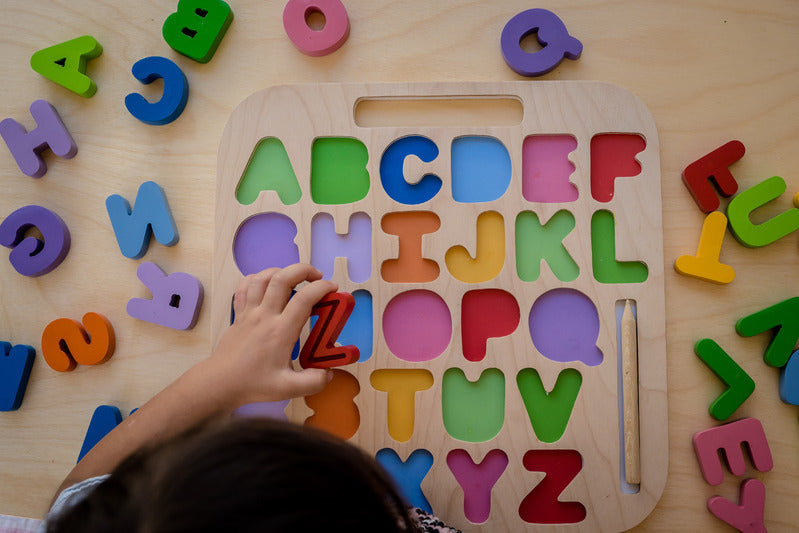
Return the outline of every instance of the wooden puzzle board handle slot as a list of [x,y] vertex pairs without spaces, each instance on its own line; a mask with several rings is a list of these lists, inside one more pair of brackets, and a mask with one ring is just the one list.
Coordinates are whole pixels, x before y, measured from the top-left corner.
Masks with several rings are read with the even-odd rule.
[[457,127],[516,126],[521,124],[524,115],[523,104],[520,98],[512,96],[464,96],[374,97],[359,98],[355,103],[353,111],[355,124],[361,127]]

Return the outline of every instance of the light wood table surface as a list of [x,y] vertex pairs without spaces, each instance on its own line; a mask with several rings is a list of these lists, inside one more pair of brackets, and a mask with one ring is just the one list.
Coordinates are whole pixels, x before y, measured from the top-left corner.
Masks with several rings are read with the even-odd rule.
[[[223,127],[234,106],[253,92],[272,85],[297,82],[521,80],[502,59],[498,40],[506,21],[522,10],[537,7],[553,10],[585,47],[578,61],[566,61],[540,80],[598,80],[614,83],[636,94],[653,114],[660,136],[666,272],[669,414],[669,478],[659,505],[635,531],[730,530],[707,511],[704,502],[715,493],[737,501],[740,482],[752,476],[766,485],[765,523],[770,532],[799,528],[799,409],[779,400],[779,371],[762,362],[767,337],[740,338],[733,328],[738,319],[798,292],[799,233],[760,249],[745,248],[727,234],[720,259],[735,268],[736,280],[725,287],[679,276],[672,267],[678,255],[695,253],[703,217],[679,178],[686,165],[733,138],[744,142],[747,155],[731,168],[742,190],[776,174],[785,178],[789,192],[754,215],[758,221],[790,208],[799,183],[799,4],[791,0],[696,0],[691,2],[652,0],[530,2],[361,0],[345,2],[351,22],[350,38],[338,52],[323,58],[305,57],[293,47],[282,27],[283,0],[230,0],[236,17],[212,62],[203,66],[175,53],[162,39],[161,27],[176,1],[4,0],[0,5],[0,118],[12,117],[33,128],[28,106],[41,97],[53,103],[79,146],[78,156],[68,161],[47,154],[48,173],[37,181],[22,174],[7,149],[0,149],[0,219],[23,205],[38,204],[53,209],[69,224],[73,247],[60,267],[39,279],[19,276],[2,255],[0,262],[0,340],[35,346],[37,355],[22,409],[0,413],[0,514],[42,517],[56,487],[74,464],[92,411],[98,404],[112,404],[129,413],[209,352],[212,248],[217,149]],[[187,271],[202,280],[207,299],[195,329],[183,333],[133,319],[124,312],[128,298],[149,296],[135,275],[139,262],[121,256],[105,208],[105,197],[115,193],[132,200],[141,182],[153,179],[165,188],[180,234],[180,242],[170,249],[153,241],[145,257],[170,272]],[[706,336],[717,340],[756,381],[756,392],[733,416],[761,419],[774,457],[774,470],[760,474],[749,465],[744,478],[727,473],[722,485],[712,488],[702,479],[691,443],[693,433],[719,424],[708,415],[708,404],[723,390],[720,381],[693,353],[693,343]],[[48,368],[41,356],[41,332],[50,321],[63,316],[79,320],[88,310],[104,314],[115,325],[117,349],[109,363],[62,374]],[[172,58],[184,71],[190,82],[190,100],[181,118],[166,127],[146,126],[125,111],[124,96],[132,91],[156,98],[161,86],[143,87],[130,74],[132,63],[151,54]],[[103,55],[89,63],[88,73],[100,89],[86,100],[41,77],[28,66],[32,52],[88,33],[103,45]]]

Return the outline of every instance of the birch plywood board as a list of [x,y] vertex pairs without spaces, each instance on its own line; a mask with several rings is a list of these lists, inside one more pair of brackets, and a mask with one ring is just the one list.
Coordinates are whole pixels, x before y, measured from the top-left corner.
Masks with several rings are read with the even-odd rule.
[[[372,453],[400,480],[416,506],[429,505],[444,521],[468,531],[622,531],[637,525],[655,506],[665,485],[668,463],[663,258],[659,150],[656,128],[646,107],[629,92],[608,84],[589,82],[511,82],[455,84],[333,84],[272,87],[251,95],[231,114],[220,144],[217,187],[212,328],[213,345],[230,322],[231,297],[242,275],[299,261],[312,263],[356,297],[355,310],[339,341],[360,346],[360,361],[336,370],[336,378],[319,397],[293,400],[286,411],[291,420],[325,427]],[[632,487],[623,483],[624,443],[617,308],[627,299],[635,301],[637,312],[641,484]],[[371,105],[385,112],[375,120],[355,113]],[[410,103],[428,107],[420,116],[403,110]]]

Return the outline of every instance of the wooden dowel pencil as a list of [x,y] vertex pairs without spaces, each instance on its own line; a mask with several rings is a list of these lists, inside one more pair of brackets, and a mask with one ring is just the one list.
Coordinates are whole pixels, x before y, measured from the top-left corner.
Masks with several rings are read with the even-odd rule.
[[638,370],[637,327],[636,320],[629,300],[626,300],[621,322],[622,371],[623,377],[623,399],[625,466],[625,481],[630,484],[641,484],[640,458],[639,421],[638,396]]

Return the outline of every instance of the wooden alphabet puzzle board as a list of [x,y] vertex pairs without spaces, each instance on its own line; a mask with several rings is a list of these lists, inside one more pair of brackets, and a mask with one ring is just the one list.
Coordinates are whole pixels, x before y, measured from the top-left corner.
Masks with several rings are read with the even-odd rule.
[[[323,427],[364,448],[392,472],[416,506],[429,505],[444,521],[468,531],[621,531],[635,526],[653,510],[665,485],[668,463],[663,256],[659,148],[655,125],[646,107],[627,91],[601,82],[503,82],[499,83],[345,84],[278,86],[254,93],[233,111],[220,143],[217,185],[212,330],[213,346],[230,322],[232,296],[241,275],[300,261],[312,263],[356,297],[355,310],[338,341],[360,347],[360,362],[338,368],[330,385],[316,397],[292,400],[286,411],[291,420]],[[491,109],[499,99],[521,106],[518,124],[496,123],[490,113],[468,125],[427,125],[401,126],[356,124],[355,108],[364,102],[392,105],[417,100],[448,106],[468,99]],[[640,486],[624,484],[619,308],[629,298],[637,311]]]

